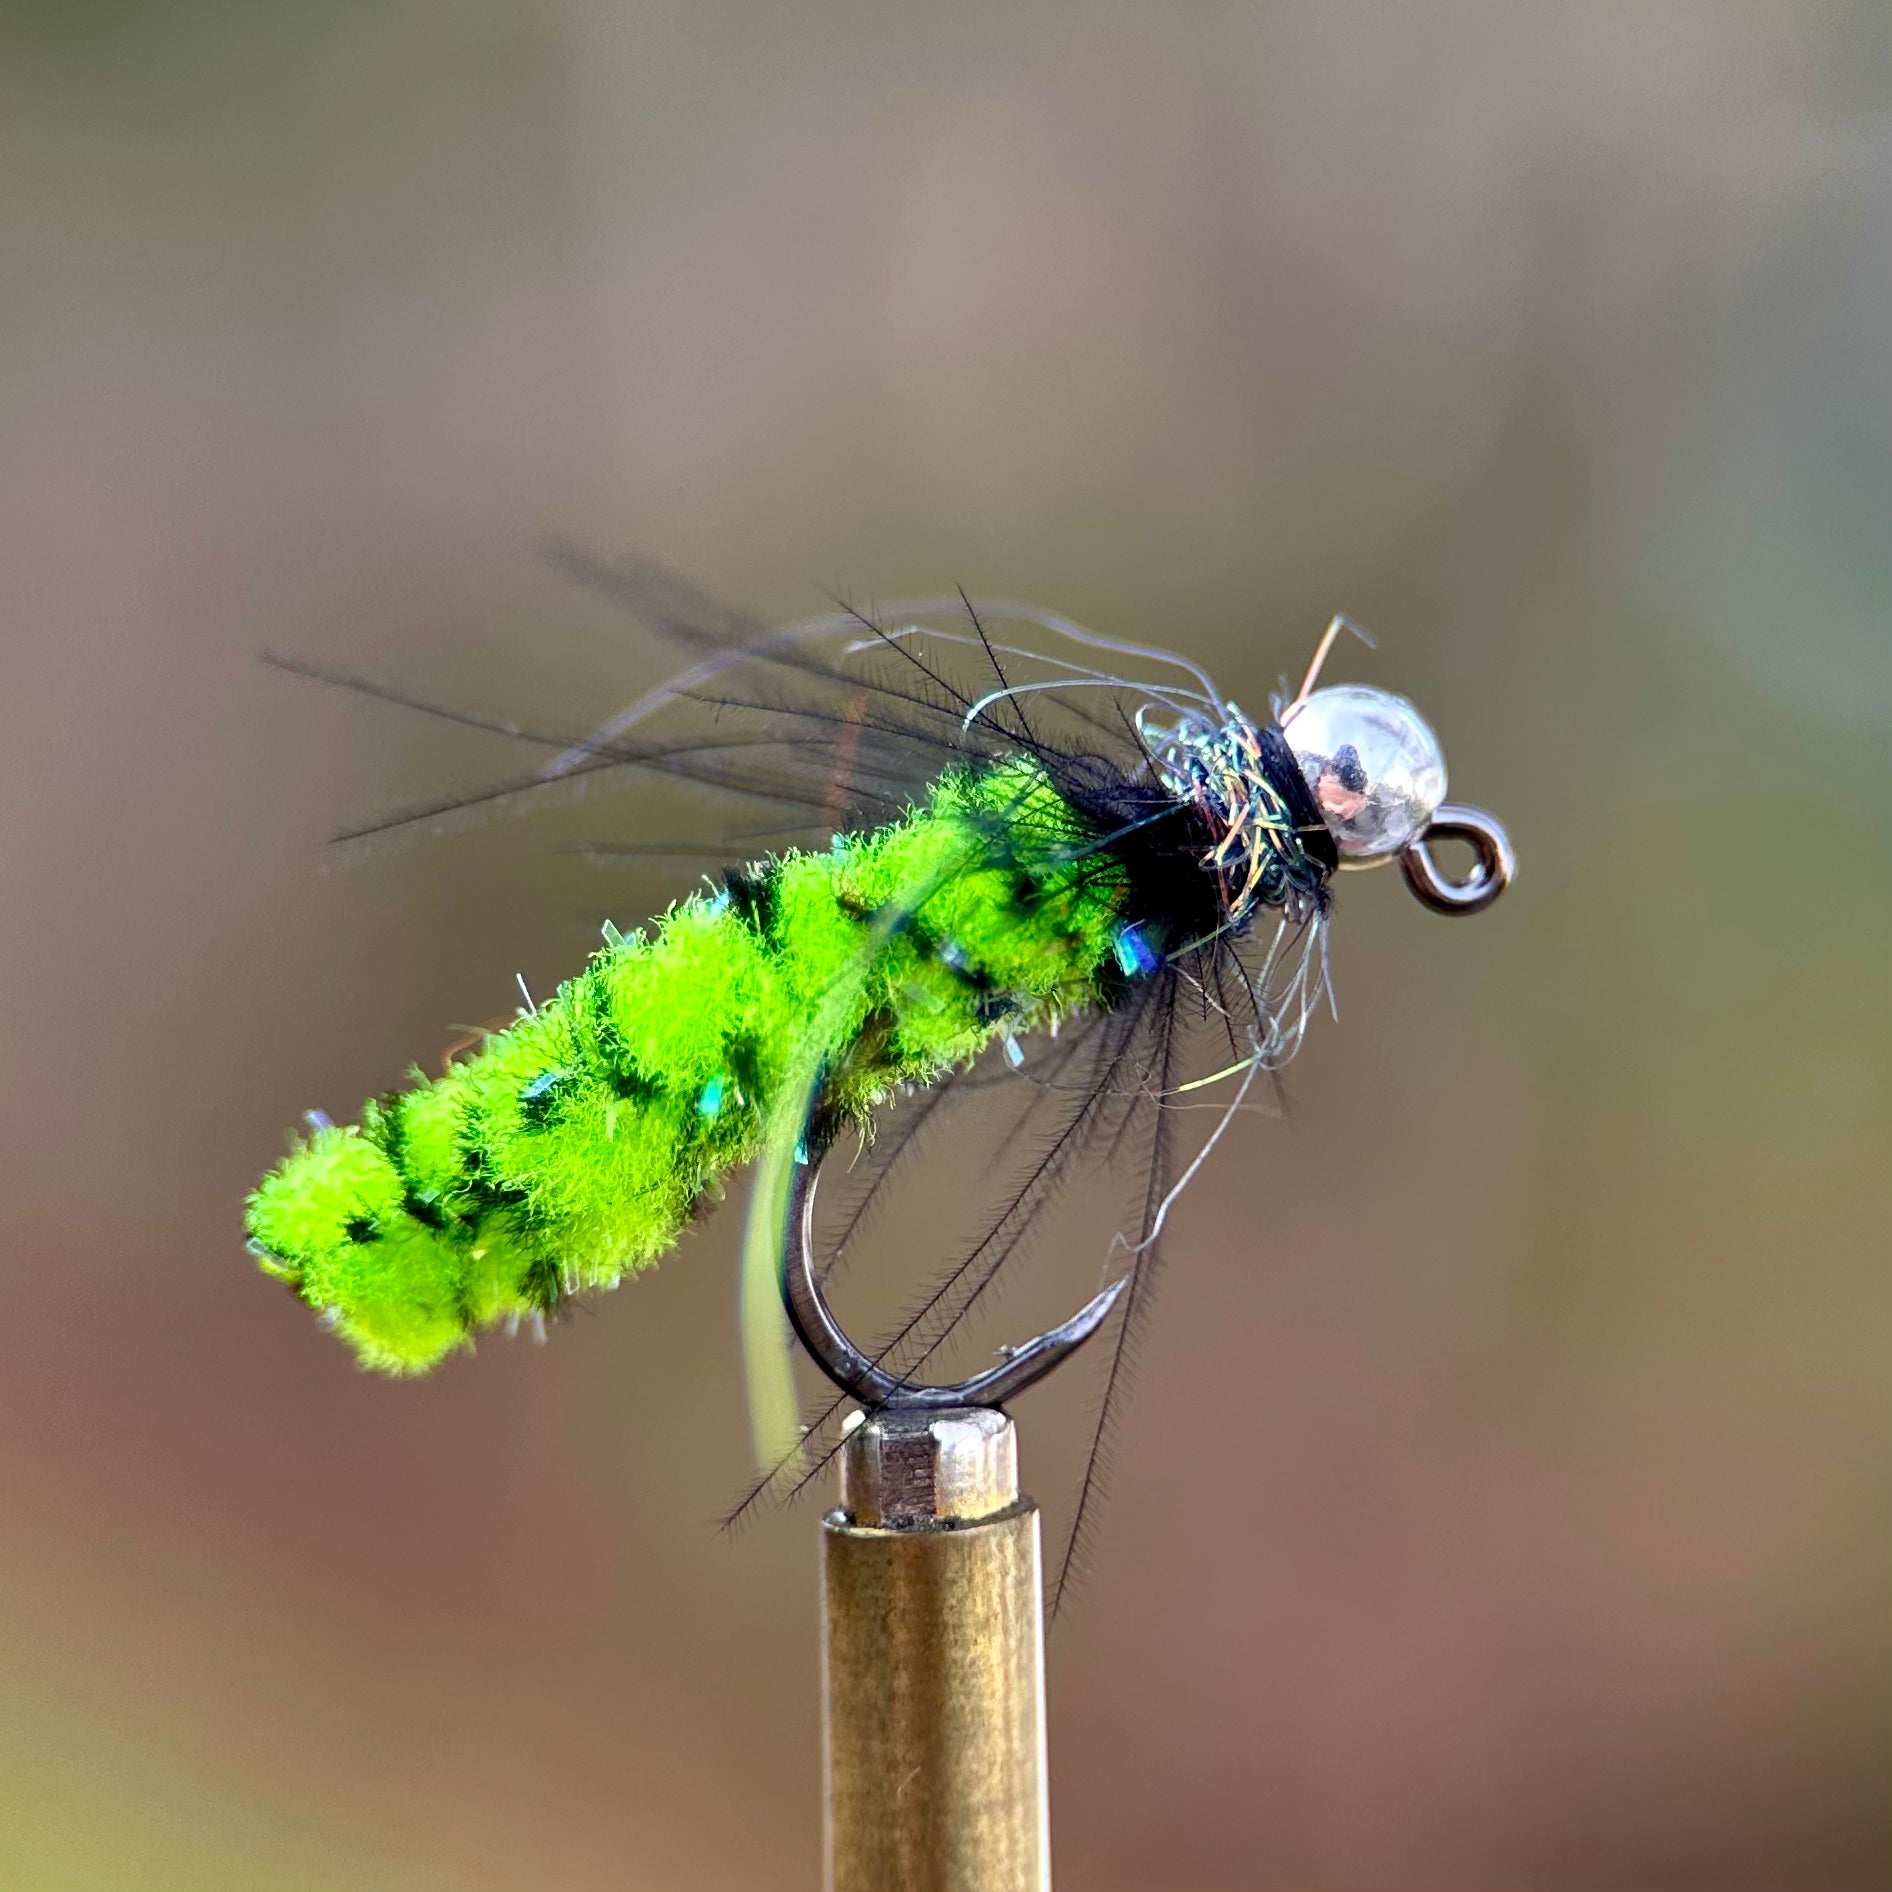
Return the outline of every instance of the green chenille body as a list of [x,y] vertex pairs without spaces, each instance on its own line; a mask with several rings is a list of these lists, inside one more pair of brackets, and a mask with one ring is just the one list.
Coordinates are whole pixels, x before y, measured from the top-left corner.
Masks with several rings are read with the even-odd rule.
[[550,1311],[567,1294],[610,1287],[668,1251],[727,1169],[758,1157],[768,1136],[799,1136],[811,1084],[823,1119],[863,1125],[899,1085],[932,1083],[1002,1034],[1043,1026],[1122,990],[1116,958],[1127,888],[1091,829],[1029,757],[945,774],[904,818],[867,833],[838,836],[828,853],[788,852],[731,879],[743,891],[688,898],[645,933],[608,939],[584,971],[445,1075],[369,1104],[358,1127],[320,1127],[262,1182],[249,1201],[248,1229],[264,1270],[285,1280],[350,1342],[362,1364],[396,1374],[422,1372],[493,1322]]

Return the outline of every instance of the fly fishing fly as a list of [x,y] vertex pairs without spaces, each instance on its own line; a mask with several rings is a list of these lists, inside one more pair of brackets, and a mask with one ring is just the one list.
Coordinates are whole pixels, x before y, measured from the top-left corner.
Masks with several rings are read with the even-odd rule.
[[[586,737],[479,721],[359,680],[288,666],[541,747],[552,759],[481,794],[405,814],[375,830],[657,775],[768,807],[772,844],[635,932],[609,926],[590,964],[446,1071],[370,1102],[350,1127],[320,1118],[249,1199],[248,1232],[261,1267],[290,1285],[370,1369],[420,1374],[494,1324],[543,1323],[573,1297],[611,1288],[667,1253],[733,1167],[759,1162],[750,1250],[779,1268],[797,1170],[810,1174],[845,1130],[863,1139],[863,1194],[870,1197],[931,1110],[958,1087],[1009,1082],[1036,1137],[974,1243],[872,1364],[903,1384],[977,1302],[1063,1183],[1089,1159],[1135,1170],[1136,1217],[1113,1244],[1114,1385],[1174,1202],[1235,1125],[1255,1086],[1293,1056],[1330,988],[1328,946],[1337,871],[1399,860],[1415,893],[1438,911],[1479,911],[1510,879],[1509,845],[1489,816],[1444,805],[1446,770],[1433,732],[1404,698],[1356,684],[1318,687],[1342,620],[1335,620],[1298,689],[1250,717],[1186,656],[1093,634],[1055,614],[1011,603],[929,598],[871,614],[844,608],[782,630],[751,624],[653,568],[567,562],[690,654],[682,673]],[[1446,879],[1429,850],[1442,836],[1470,842],[1477,862],[1467,881]]]

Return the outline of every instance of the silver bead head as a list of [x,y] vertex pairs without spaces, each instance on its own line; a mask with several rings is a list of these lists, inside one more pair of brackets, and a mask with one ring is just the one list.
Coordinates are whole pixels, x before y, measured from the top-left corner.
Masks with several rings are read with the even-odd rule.
[[1390,861],[1423,836],[1445,796],[1448,779],[1439,740],[1412,704],[1401,696],[1365,685],[1345,684],[1314,690],[1287,711],[1281,726],[1338,848],[1342,867],[1365,868]]

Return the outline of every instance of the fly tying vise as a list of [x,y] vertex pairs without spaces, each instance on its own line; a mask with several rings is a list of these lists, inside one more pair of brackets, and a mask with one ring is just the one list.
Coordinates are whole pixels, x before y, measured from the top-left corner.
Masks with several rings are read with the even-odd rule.
[[[1512,879],[1510,844],[1488,814],[1448,803],[1439,741],[1404,698],[1355,684],[1315,687],[1342,620],[1329,627],[1300,690],[1263,721],[1246,716],[1187,658],[1109,639],[1024,605],[925,600],[882,622],[845,610],[774,632],[737,619],[646,566],[585,571],[694,656],[681,675],[584,739],[481,720],[345,677],[323,679],[553,751],[553,762],[465,802],[442,804],[374,830],[617,779],[664,779],[767,803],[806,838],[723,874],[638,933],[613,928],[586,968],[443,1074],[382,1095],[349,1127],[322,1118],[249,1198],[251,1250],[377,1370],[421,1373],[486,1327],[543,1318],[656,1262],[740,1163],[761,1162],[750,1233],[808,1353],[840,1390],[870,1406],[1002,1404],[1117,1317],[1119,1358],[1168,1209],[1231,1124],[1256,1077],[1291,1058],[1329,984],[1326,939],[1336,873],[1398,860],[1413,894],[1439,913],[1480,912]],[[914,1326],[871,1354],[850,1343],[822,1298],[812,1217],[817,1174],[843,1128],[861,1135],[871,1193],[911,1131],[875,1132],[902,1097],[952,1092],[993,1045],[1017,1068],[1020,1035],[1043,1031],[1059,1081],[1027,1089],[1047,1150],[928,1306],[941,1333],[912,1359]],[[1136,1175],[1144,1206],[1119,1277],[1076,1316],[965,1383],[937,1388],[913,1376],[967,1313],[1072,1165],[1152,1125]],[[1186,1164],[1170,1158],[1175,1100],[1234,1079],[1234,1094]],[[1207,1077],[1185,1075],[1199,1008],[1233,1059]],[[1447,878],[1430,851],[1441,840],[1469,843],[1476,862],[1464,880]],[[1046,652],[1046,636],[1110,656],[1110,671]],[[669,722],[708,705],[714,725],[672,733]]]

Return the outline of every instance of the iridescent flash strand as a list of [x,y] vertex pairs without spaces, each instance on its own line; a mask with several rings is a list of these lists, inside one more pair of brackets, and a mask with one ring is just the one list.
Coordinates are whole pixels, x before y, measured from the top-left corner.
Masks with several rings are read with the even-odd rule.
[[1192,713],[1163,728],[1139,713],[1139,732],[1153,760],[1158,778],[1174,797],[1197,808],[1214,837],[1204,864],[1217,875],[1226,930],[1240,930],[1258,905],[1279,906],[1295,922],[1312,917],[1319,905],[1320,883],[1310,870],[1287,805],[1263,768],[1259,729],[1231,705],[1229,719],[1218,725]]

